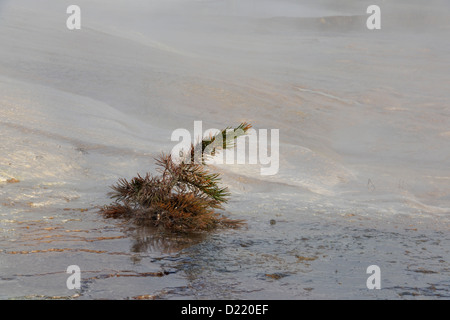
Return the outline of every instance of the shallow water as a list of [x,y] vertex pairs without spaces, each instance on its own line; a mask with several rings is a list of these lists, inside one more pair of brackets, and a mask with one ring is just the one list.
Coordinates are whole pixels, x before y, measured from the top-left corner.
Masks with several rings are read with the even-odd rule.
[[[450,297],[450,215],[450,98],[448,90],[450,83],[449,5],[444,1],[398,1],[394,4],[382,4],[382,30],[370,31],[365,27],[367,1],[348,1],[338,6],[331,1],[153,1],[77,2],[82,10],[82,30],[69,32],[66,27],[68,1],[39,0],[0,1],[0,268],[0,298],[29,299],[143,299],[318,299],[434,299]],[[260,165],[226,165],[216,166],[233,195],[223,214],[248,221],[245,228],[188,236],[165,234],[101,217],[96,210],[109,202],[107,189],[119,178],[154,170],[153,158],[163,151],[169,152],[176,143],[170,140],[173,129],[184,128],[192,132],[195,120],[203,120],[203,128],[221,128],[247,120],[257,129],[280,129],[280,163],[277,175],[260,176]],[[66,288],[68,265],[80,265],[83,285],[77,291]],[[366,268],[373,264],[380,266],[382,290],[368,290]]]

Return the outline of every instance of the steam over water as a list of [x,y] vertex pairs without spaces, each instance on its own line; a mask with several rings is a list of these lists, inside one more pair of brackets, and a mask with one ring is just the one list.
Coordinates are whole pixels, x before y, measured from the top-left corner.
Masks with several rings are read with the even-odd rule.
[[[142,297],[164,299],[194,298],[269,299],[363,298],[398,299],[450,298],[450,41],[450,6],[448,1],[409,1],[381,2],[381,30],[368,30],[366,26],[368,1],[183,0],[75,1],[81,7],[81,30],[68,31],[66,10],[72,1],[40,0],[0,0],[0,259],[0,298],[37,298],[120,299]],[[260,176],[261,165],[217,165],[232,195],[224,214],[247,221],[247,228],[193,236],[163,234],[101,217],[96,210],[109,202],[109,186],[122,177],[131,178],[137,173],[154,172],[154,159],[161,151],[168,152],[177,144],[169,138],[177,127],[193,131],[194,121],[203,121],[203,129],[232,127],[247,120],[256,129],[279,129],[279,169],[276,175]],[[78,291],[66,288],[67,266],[79,265],[83,284]],[[382,290],[368,290],[366,267],[377,264],[381,270]]]

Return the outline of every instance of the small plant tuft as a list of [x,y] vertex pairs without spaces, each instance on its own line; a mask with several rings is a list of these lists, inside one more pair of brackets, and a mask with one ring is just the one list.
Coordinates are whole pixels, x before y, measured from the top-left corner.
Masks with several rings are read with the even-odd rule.
[[[174,161],[171,155],[161,154],[156,160],[156,164],[161,170],[161,176],[154,176],[148,173],[144,176],[138,175],[130,180],[122,178],[112,187],[113,191],[108,194],[115,202],[102,208],[101,212],[105,217],[130,219],[140,224],[147,224],[178,232],[198,231],[209,230],[220,227],[237,227],[243,224],[243,220],[235,220],[227,218],[217,213],[215,209],[223,209],[223,204],[227,202],[230,195],[228,188],[220,186],[220,175],[209,171],[205,162],[208,156],[213,156],[217,150],[230,148],[234,146],[234,140],[238,137],[246,134],[252,125],[243,123],[235,128],[227,128],[213,136],[203,140],[190,148],[185,159],[181,161]],[[196,148],[201,148],[202,159],[195,159]],[[205,149],[209,146],[211,154],[204,154]]]

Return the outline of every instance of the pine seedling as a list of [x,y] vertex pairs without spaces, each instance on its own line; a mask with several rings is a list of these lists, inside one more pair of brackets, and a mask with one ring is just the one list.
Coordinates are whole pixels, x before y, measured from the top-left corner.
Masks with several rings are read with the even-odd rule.
[[[109,195],[116,202],[101,209],[103,216],[117,218],[126,218],[139,223],[148,224],[175,231],[190,231],[209,230],[219,227],[237,227],[244,221],[228,219],[215,212],[215,209],[223,209],[223,204],[227,202],[230,195],[228,188],[220,186],[220,174],[209,172],[205,163],[206,159],[203,154],[208,147],[214,151],[233,147],[235,139],[247,133],[251,126],[245,122],[235,128],[227,128],[215,135],[192,146],[188,153],[191,161],[174,162],[171,155],[162,154],[156,160],[156,164],[160,169],[162,174],[156,177],[148,173],[144,176],[137,175],[129,181],[122,178],[114,185]],[[200,164],[194,161],[195,148],[202,148],[202,158]]]

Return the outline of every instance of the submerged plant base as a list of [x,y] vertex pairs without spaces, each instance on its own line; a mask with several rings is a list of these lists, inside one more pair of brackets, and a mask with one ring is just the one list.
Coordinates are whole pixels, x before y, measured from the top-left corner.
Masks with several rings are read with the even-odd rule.
[[[209,172],[203,162],[197,163],[193,161],[183,161],[175,163],[170,156],[162,154],[155,163],[162,168],[162,175],[155,177],[148,173],[143,177],[138,175],[129,181],[125,179],[119,179],[118,183],[111,188],[115,191],[110,193],[111,198],[116,199],[115,203],[102,208],[101,212],[105,217],[116,218],[124,218],[140,224],[145,224],[179,232],[210,230],[221,227],[233,228],[241,226],[245,221],[226,218],[215,211],[217,209],[223,209],[222,204],[226,202],[229,195],[228,188],[219,186],[219,174]],[[216,136],[200,143],[202,150],[215,141],[224,134],[224,130]],[[246,133],[251,126],[245,123],[235,129],[236,137]],[[220,140],[220,144],[214,148],[226,148],[232,141],[224,143]],[[188,156],[193,158],[196,146],[192,146]],[[195,160],[191,158],[185,160]]]
[[[177,232],[186,232],[207,231],[219,228],[238,228],[245,224],[244,220],[231,219],[223,216],[213,210],[205,212],[193,211],[187,211],[179,210],[173,207],[168,211],[151,208],[145,208],[137,209],[117,203],[106,206],[101,209],[101,213],[107,218],[119,218],[127,220],[140,225],[147,225]],[[166,204],[169,207],[174,204]]]

